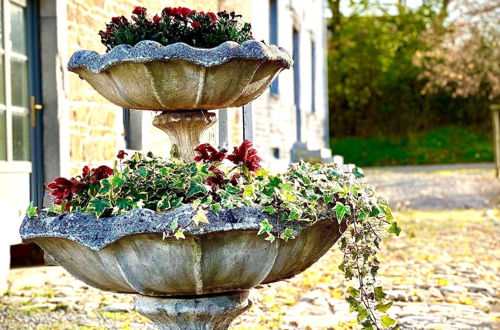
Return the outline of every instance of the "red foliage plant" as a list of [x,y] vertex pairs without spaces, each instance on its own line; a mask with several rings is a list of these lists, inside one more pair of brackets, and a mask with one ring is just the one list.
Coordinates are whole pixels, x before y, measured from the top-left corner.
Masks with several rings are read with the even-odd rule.
[[258,171],[261,167],[260,162],[263,160],[257,154],[257,150],[252,147],[252,142],[248,140],[244,140],[239,147],[234,147],[233,153],[226,158],[231,161],[237,165],[244,165],[251,171]]
[[87,166],[84,167],[80,176],[75,177],[68,179],[61,177],[57,178],[46,186],[47,189],[54,204],[60,205],[66,202],[65,211],[68,211],[71,205],[67,202],[71,201],[72,197],[77,194],[87,190],[90,184],[95,184],[113,174],[113,169],[107,166],[103,165],[96,168],[91,169]]

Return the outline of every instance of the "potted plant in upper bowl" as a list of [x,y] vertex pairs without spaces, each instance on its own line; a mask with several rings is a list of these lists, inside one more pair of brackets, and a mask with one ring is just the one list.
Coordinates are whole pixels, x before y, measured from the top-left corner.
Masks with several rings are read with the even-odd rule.
[[224,11],[216,14],[209,12],[198,12],[185,7],[173,8],[167,7],[159,14],[149,18],[146,8],[136,7],[130,20],[123,16],[112,18],[105,31],[100,31],[101,40],[106,47],[107,54],[101,55],[93,51],[83,50],[73,53],[67,68],[76,73],[109,101],[121,107],[145,110],[206,110],[241,106],[250,102],[261,94],[282,70],[290,68],[292,64],[291,56],[281,48],[254,40],[249,23],[241,24],[238,15]]

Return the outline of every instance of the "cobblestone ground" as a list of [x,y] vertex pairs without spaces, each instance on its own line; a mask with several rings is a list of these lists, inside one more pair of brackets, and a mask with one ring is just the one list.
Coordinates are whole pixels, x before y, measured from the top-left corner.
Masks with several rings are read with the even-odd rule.
[[[492,171],[487,170],[453,171],[403,173],[399,172],[367,171],[369,181],[380,188],[400,209],[397,213],[403,232],[399,238],[387,240],[383,245],[380,280],[395,303],[391,310],[394,317],[399,319],[405,329],[500,329],[500,212],[497,205],[500,194],[500,183],[492,179]],[[132,310],[132,297],[98,291],[74,279],[59,267],[36,267],[12,270],[10,274],[10,288],[8,294],[0,298],[0,329],[154,329],[150,323]],[[233,324],[234,329],[355,329],[354,315],[349,314],[348,307],[343,300],[343,290],[346,284],[337,268],[341,256],[335,247],[306,272],[290,280],[255,290],[251,293],[254,306]],[[442,203],[434,203],[438,195]]]

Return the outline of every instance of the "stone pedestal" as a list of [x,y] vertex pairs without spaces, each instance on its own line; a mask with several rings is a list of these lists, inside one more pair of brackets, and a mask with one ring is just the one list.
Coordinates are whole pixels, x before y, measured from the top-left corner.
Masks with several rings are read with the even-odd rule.
[[135,301],[135,305],[137,312],[149,319],[160,329],[177,330],[220,330],[227,329],[234,319],[251,307],[252,303],[248,298],[248,291],[241,291],[210,295],[185,297],[154,297],[137,295]]
[[215,113],[212,113],[205,110],[190,110],[188,111],[165,111],[161,114],[155,117],[153,121],[153,125],[167,133],[171,140],[174,151],[174,156],[182,159],[186,161],[193,161],[195,154],[194,149],[201,143],[201,135],[211,126],[216,123],[217,119]]

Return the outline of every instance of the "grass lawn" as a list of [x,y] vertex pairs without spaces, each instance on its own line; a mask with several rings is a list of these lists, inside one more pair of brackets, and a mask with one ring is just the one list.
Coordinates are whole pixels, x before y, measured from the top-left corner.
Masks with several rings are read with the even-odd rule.
[[442,164],[481,162],[492,162],[494,157],[491,138],[487,132],[478,133],[468,128],[456,126],[450,126],[424,133],[412,134],[406,137],[378,138],[354,138],[332,139],[331,144],[333,153],[344,156],[346,162],[355,164],[359,166],[380,166],[403,165]]

